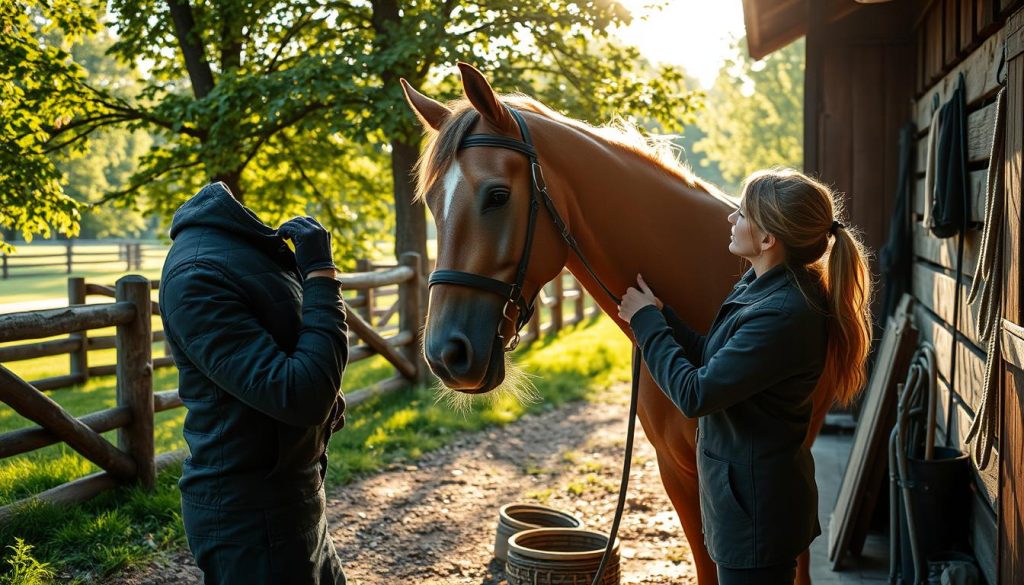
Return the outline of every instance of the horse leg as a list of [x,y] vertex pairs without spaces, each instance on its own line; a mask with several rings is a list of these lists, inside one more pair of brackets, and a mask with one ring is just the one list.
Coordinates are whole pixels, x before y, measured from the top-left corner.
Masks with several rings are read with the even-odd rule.
[[662,481],[668,495],[680,519],[681,524],[693,555],[699,585],[717,585],[717,567],[709,555],[704,543],[697,476],[695,450],[688,448],[677,449],[669,456],[658,451],[658,464]]
[[646,435],[655,448],[661,480],[678,516],[693,555],[699,585],[717,585],[717,567],[710,557],[704,544],[695,448],[696,419],[686,419],[657,386],[645,368],[641,372],[638,412],[640,421]]

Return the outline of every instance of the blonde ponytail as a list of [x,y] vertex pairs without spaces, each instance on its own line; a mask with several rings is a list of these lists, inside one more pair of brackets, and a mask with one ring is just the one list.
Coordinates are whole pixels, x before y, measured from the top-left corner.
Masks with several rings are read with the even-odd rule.
[[796,170],[777,168],[756,172],[746,180],[743,191],[744,205],[750,220],[782,242],[786,250],[786,263],[790,270],[805,270],[817,276],[819,290],[817,295],[803,293],[810,299],[824,297],[826,307],[818,307],[828,313],[828,343],[825,366],[816,391],[827,389],[838,403],[846,406],[853,401],[866,383],[866,364],[872,341],[872,331],[870,309],[872,287],[865,248],[858,233],[838,221],[842,208],[839,198],[828,186]]

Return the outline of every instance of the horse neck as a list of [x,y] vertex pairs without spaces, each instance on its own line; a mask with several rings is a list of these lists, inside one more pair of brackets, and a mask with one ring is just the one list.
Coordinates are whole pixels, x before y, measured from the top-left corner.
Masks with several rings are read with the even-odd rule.
[[[616,295],[621,297],[628,286],[636,286],[636,274],[641,273],[660,299],[672,307],[694,328],[704,331],[709,327],[717,309],[743,270],[740,260],[728,251],[730,228],[727,218],[732,206],[701,189],[688,186],[685,182],[637,154],[575,129],[553,124],[545,124],[537,142],[553,196],[567,212],[570,229],[598,278]],[[570,253],[567,267],[609,316],[617,316],[617,307],[577,257]],[[616,318],[616,323],[628,333],[628,327]],[[558,148],[544,147],[556,143]]]

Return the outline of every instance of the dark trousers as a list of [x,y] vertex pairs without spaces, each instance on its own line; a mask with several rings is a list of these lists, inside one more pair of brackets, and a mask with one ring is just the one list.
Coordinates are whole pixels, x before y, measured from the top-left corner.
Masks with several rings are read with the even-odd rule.
[[307,500],[264,509],[244,510],[227,510],[198,504],[182,499],[182,517],[189,546],[197,565],[203,571],[204,585],[346,585],[346,579],[339,559],[327,529],[323,489]]
[[791,562],[769,567],[746,569],[732,569],[720,566],[717,567],[719,585],[793,585],[796,575],[796,559]]

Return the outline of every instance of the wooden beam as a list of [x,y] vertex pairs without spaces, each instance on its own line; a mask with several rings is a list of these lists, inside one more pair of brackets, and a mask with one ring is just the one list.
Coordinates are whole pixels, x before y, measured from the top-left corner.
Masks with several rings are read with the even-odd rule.
[[[51,432],[44,428],[36,426],[12,431],[0,435],[0,459],[6,458],[43,448],[61,442],[59,438]],[[122,426],[130,422],[131,412],[125,407],[115,407],[86,415],[79,418],[81,422],[97,433],[104,433]]]
[[0,399],[21,415],[35,422],[52,433],[75,450],[94,463],[121,479],[128,480],[134,478],[136,471],[136,464],[130,457],[113,446],[81,421],[70,415],[58,404],[16,376],[0,364]]
[[108,327],[125,323],[133,319],[135,314],[134,306],[124,303],[113,303],[77,306],[34,311],[11,313],[0,315],[0,342],[4,342],[44,338],[67,334],[76,331]]
[[118,429],[118,446],[136,462],[136,479],[145,489],[152,489],[155,484],[156,474],[155,468],[153,378],[150,284],[144,277],[130,274],[119,279],[116,284],[116,299],[120,302],[130,303],[136,310],[137,318],[118,326],[116,354],[117,400],[119,406],[126,406],[132,411],[132,419],[129,424]]
[[347,314],[347,321],[349,328],[357,334],[367,345],[394,365],[401,374],[409,378],[413,378],[417,375],[415,366],[393,347],[382,337],[357,313],[350,310]]

